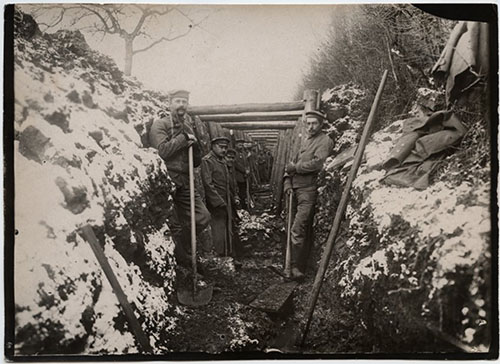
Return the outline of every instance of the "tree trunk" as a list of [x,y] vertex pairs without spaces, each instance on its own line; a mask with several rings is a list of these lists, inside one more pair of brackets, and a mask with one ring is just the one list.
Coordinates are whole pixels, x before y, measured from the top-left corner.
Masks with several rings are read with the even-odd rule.
[[129,38],[125,38],[125,65],[124,72],[126,76],[130,76],[131,74],[133,59],[133,39]]

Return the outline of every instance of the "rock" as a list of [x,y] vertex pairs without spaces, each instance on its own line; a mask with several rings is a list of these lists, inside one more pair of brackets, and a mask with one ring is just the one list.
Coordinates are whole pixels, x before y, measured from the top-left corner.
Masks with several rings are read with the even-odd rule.
[[66,97],[71,101],[75,103],[80,104],[82,101],[77,91],[76,90],[72,90]]
[[82,101],[85,106],[89,108],[94,109],[98,107],[99,106],[95,103],[94,102],[92,96],[89,92],[85,90],[82,96]]
[[46,120],[51,124],[57,126],[65,133],[66,133],[70,132],[69,125],[69,121],[68,119],[69,115],[63,112],[59,111],[56,111],[51,114],[45,117],[45,121]]
[[45,161],[46,156],[46,152],[52,145],[49,138],[44,135],[40,130],[35,127],[30,125],[20,132],[19,139],[19,152],[27,158],[35,161],[41,163]]
[[87,190],[83,187],[70,187],[66,181],[62,177],[57,177],[55,182],[63,194],[66,206],[71,212],[75,214],[79,214],[85,210],[89,206],[89,202],[87,198]]

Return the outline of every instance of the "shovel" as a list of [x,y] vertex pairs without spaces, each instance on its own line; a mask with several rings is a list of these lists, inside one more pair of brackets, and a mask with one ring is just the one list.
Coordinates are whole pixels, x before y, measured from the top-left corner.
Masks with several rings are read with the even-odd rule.
[[194,177],[193,147],[191,145],[188,150],[189,166],[189,177],[190,199],[191,234],[191,245],[193,280],[192,290],[186,289],[181,289],[177,291],[177,296],[178,300],[182,305],[196,307],[206,305],[211,301],[213,293],[213,285],[207,285],[202,287],[198,286],[197,275],[197,264],[196,241],[195,209]]

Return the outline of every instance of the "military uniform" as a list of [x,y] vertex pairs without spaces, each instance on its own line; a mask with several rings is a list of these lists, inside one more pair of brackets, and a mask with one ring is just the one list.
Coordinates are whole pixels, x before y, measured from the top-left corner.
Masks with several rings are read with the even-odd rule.
[[291,251],[291,262],[292,268],[297,268],[304,273],[311,246],[312,248],[312,238],[308,232],[312,232],[312,226],[314,215],[314,210],[317,197],[317,177],[323,165],[325,160],[331,153],[333,149],[333,142],[324,132],[320,131],[316,135],[303,138],[301,142],[301,146],[293,160],[295,164],[295,173],[291,174],[285,174],[284,185],[284,190],[291,188],[293,189],[293,201],[291,239],[292,246]]
[[227,197],[234,194],[227,166],[224,158],[218,158],[212,151],[204,157],[201,164],[202,177],[205,190],[205,196],[208,208],[212,216],[211,223],[213,243],[215,249],[218,254],[223,255],[227,253],[229,248],[228,243],[228,219],[227,204],[232,202]]
[[247,194],[246,196],[247,180],[248,176],[246,174],[248,169],[249,169],[247,164],[246,159],[243,155],[244,151],[237,151],[234,164],[234,171],[237,187],[238,194],[242,208],[247,210]]
[[[187,113],[181,117],[173,113],[153,122],[149,135],[150,145],[158,150],[160,156],[165,162],[170,177],[176,186],[176,190],[173,196],[174,206],[174,213],[169,219],[169,226],[175,242],[175,256],[180,264],[189,264],[190,236],[190,202],[189,179],[188,150],[188,134],[197,135],[193,129],[194,123]],[[210,215],[199,194],[195,189],[195,203],[196,229],[198,233],[208,226],[210,219]],[[199,166],[201,162],[201,155],[199,146],[196,142],[193,146],[194,166]]]

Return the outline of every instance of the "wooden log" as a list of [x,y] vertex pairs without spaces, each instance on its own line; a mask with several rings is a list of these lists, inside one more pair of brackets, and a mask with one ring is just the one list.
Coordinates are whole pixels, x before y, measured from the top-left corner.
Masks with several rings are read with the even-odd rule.
[[302,110],[304,107],[304,101],[293,101],[295,102],[271,103],[251,103],[245,104],[223,105],[189,106],[189,113],[193,114],[202,115],[225,114],[231,113],[232,114],[236,114],[248,112],[270,112],[289,111]]
[[200,119],[204,121],[215,122],[231,122],[262,121],[262,122],[277,121],[297,120],[297,118],[302,116],[303,112],[301,111],[293,111],[295,112],[277,113],[259,113],[237,114],[227,114],[205,115],[199,115]]
[[353,160],[356,149],[356,146],[348,149],[344,151],[337,155],[334,159],[328,166],[329,169],[336,169]]
[[215,123],[220,125],[220,126],[227,129],[244,130],[273,130],[294,128],[296,122],[284,121],[272,121],[267,123],[257,122],[233,122]]

